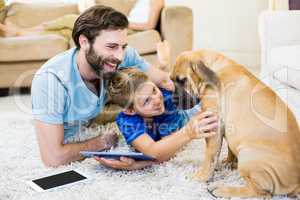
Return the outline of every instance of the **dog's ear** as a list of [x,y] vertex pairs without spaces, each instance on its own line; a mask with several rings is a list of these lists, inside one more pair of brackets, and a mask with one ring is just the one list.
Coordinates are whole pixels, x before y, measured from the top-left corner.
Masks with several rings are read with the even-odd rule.
[[192,70],[201,78],[201,82],[205,83],[204,84],[203,87],[210,86],[220,88],[220,81],[216,73],[206,66],[202,61],[198,61],[197,63],[192,63]]
[[198,63],[193,63],[192,61],[191,66],[191,68],[194,73],[200,75],[201,75],[201,73],[198,66]]
[[198,74],[197,75],[202,77],[205,73],[207,68],[205,64],[201,61],[197,61],[199,62],[193,62],[191,63],[191,67],[194,73]]

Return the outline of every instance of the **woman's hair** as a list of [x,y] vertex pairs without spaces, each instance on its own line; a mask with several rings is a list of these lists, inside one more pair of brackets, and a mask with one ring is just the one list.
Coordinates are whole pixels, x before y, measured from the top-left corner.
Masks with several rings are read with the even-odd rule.
[[134,94],[140,85],[144,83],[149,80],[148,76],[144,73],[136,69],[130,68],[126,69],[120,70],[113,75],[108,84],[108,92],[112,100],[112,102],[117,104],[123,108],[129,108],[133,106],[133,100]]
[[72,37],[78,49],[80,46],[79,41],[79,37],[82,33],[88,40],[92,45],[95,39],[98,36],[102,30],[115,30],[124,29],[128,27],[128,20],[126,16],[120,12],[110,7],[100,5],[96,5],[88,9],[81,14],[77,19],[74,24],[73,32],[72,33]]

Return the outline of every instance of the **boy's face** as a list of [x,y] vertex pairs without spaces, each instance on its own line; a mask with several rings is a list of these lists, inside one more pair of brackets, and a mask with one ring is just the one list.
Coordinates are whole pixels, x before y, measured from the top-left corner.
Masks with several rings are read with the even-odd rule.
[[136,113],[143,117],[147,118],[156,116],[160,115],[165,112],[164,101],[163,96],[160,90],[153,82],[147,81],[139,86],[134,95],[133,104],[133,108],[135,112]]

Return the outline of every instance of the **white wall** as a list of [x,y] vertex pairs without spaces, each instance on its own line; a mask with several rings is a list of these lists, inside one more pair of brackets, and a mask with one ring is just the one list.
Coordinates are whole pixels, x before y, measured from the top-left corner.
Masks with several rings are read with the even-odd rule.
[[260,51],[259,53],[260,46],[258,36],[257,23],[257,19],[260,12],[261,11],[268,8],[268,0],[165,0],[167,5],[184,5],[192,8],[194,16],[194,44],[193,42],[194,49],[203,48],[208,48],[217,50],[222,52],[250,68],[257,70],[260,64]]

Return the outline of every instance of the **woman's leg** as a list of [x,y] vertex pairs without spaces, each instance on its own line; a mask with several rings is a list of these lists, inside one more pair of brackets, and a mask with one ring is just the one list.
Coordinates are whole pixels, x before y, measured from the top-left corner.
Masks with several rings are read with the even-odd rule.
[[22,28],[20,27],[8,20],[5,20],[4,24],[1,24],[0,22],[0,31],[1,31],[3,36],[6,37],[12,37],[28,35],[40,35],[41,33],[44,29],[43,25],[38,25],[34,27],[26,28]]
[[5,24],[0,24],[0,32],[2,32],[3,36],[6,37],[24,36],[29,35],[53,34],[57,34],[69,39],[70,37],[70,31],[71,33],[75,22],[79,15],[71,14],[70,15],[66,15],[42,24],[33,27],[27,28],[22,28],[13,23],[8,20],[5,21]]

